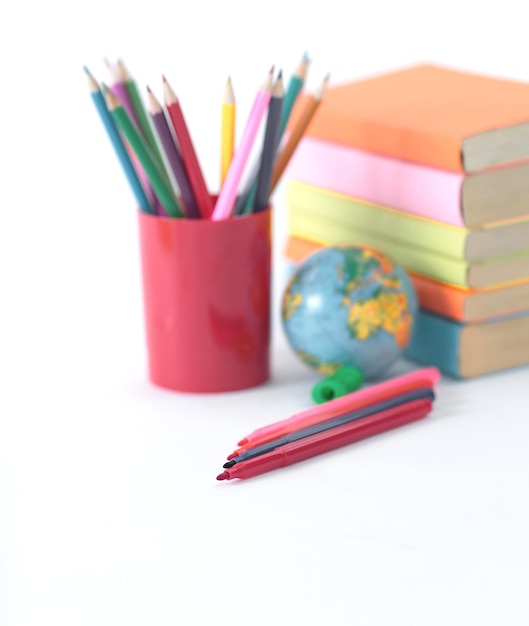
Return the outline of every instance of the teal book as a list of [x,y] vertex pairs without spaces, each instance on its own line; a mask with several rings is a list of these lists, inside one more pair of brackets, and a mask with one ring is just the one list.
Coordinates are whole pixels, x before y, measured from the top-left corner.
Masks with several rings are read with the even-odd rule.
[[462,324],[420,309],[416,319],[411,341],[403,356],[422,365],[436,366],[444,373],[452,377],[461,379],[474,377],[511,368],[529,364],[529,312],[515,317],[497,319],[480,323]]

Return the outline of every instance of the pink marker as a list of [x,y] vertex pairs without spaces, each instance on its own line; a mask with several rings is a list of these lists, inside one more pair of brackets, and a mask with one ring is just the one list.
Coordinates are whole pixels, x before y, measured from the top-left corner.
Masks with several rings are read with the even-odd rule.
[[211,219],[216,221],[229,218],[236,200],[239,184],[262,119],[266,111],[272,95],[273,72],[272,68],[256,96],[242,135],[239,146],[235,152],[212,214]]
[[295,414],[290,417],[255,430],[244,438],[238,443],[239,447],[232,455],[238,455],[243,451],[262,444],[287,434],[337,416],[410,390],[425,387],[433,387],[440,378],[440,372],[434,366],[417,370],[345,395],[330,401]]

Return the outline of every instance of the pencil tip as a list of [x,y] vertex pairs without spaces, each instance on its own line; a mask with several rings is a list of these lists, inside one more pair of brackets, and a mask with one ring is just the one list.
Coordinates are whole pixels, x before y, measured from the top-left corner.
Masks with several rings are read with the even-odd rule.
[[146,87],[146,92],[147,90],[148,94],[152,94],[152,92],[148,84]]
[[275,65],[272,65],[269,71],[269,74],[273,75],[271,74],[273,74],[275,69]]
[[232,467],[236,464],[235,460],[231,460],[224,463],[223,467],[224,469],[228,469]]
[[282,69],[280,69],[278,73],[277,80],[281,80],[282,78]]
[[248,443],[248,439],[245,437],[239,441],[237,445],[240,446],[242,446]]
[[167,80],[165,76],[166,75],[162,75],[162,80],[164,84],[167,83]]
[[229,476],[228,472],[224,472],[220,474],[219,474],[216,479],[220,481],[223,480],[225,480],[229,478]]

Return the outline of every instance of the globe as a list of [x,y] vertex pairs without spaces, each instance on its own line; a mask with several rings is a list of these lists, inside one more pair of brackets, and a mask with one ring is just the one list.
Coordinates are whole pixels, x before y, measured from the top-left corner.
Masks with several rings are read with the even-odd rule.
[[281,304],[281,320],[289,344],[303,362],[327,377],[343,366],[351,366],[359,369],[366,380],[378,377],[398,359],[409,342],[418,304],[413,284],[404,269],[391,261],[384,253],[370,247],[358,245],[327,246],[307,257],[295,270],[284,291]]

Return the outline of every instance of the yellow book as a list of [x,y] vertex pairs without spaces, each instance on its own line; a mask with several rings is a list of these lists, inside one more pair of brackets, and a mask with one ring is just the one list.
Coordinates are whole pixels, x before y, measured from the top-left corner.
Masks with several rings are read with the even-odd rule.
[[470,262],[443,255],[433,253],[423,248],[364,232],[352,232],[339,223],[335,223],[328,220],[289,214],[287,228],[289,235],[307,239],[323,245],[350,244],[364,244],[375,248],[386,254],[408,271],[423,275],[432,279],[465,288],[478,289],[504,285],[513,281],[520,281],[529,278],[529,251],[481,262]]
[[286,193],[288,217],[297,224],[326,222],[340,228],[348,235],[355,238],[384,237],[397,243],[410,244],[428,252],[447,256],[460,261],[480,261],[524,251],[529,254],[529,218],[512,220],[479,228],[457,227],[375,204],[298,181],[288,181]]

